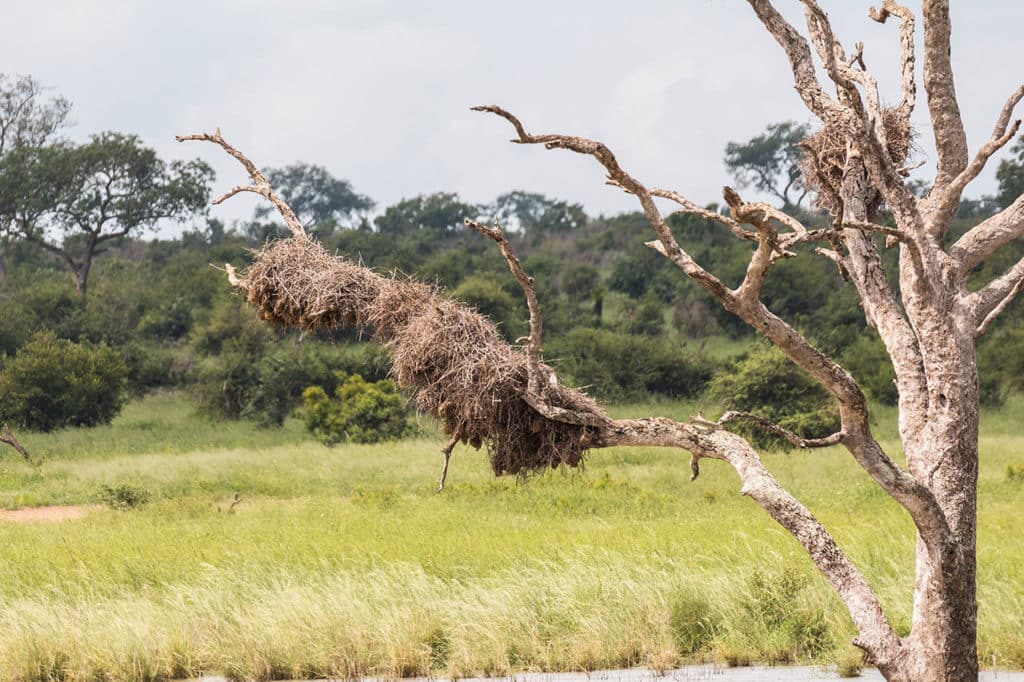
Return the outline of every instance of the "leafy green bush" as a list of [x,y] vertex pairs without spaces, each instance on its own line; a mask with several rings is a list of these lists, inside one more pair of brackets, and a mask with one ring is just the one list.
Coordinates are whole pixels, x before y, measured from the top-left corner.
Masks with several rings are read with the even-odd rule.
[[141,486],[130,483],[122,483],[114,485],[105,484],[101,485],[97,496],[100,502],[114,509],[123,510],[141,507],[150,501],[152,496],[149,490]]
[[125,398],[124,391],[127,369],[119,354],[105,345],[91,346],[56,338],[52,332],[39,332],[32,336],[15,357],[5,361],[0,377],[0,422],[8,421],[24,429],[48,431],[67,426],[91,426],[108,423],[119,413]]
[[842,357],[843,364],[859,383],[869,397],[886,405],[897,405],[898,393],[895,382],[896,376],[890,359],[880,339],[873,335],[863,334],[845,348]]
[[155,389],[182,385],[189,380],[190,360],[185,349],[167,344],[130,342],[119,349],[128,369],[127,384],[132,395],[140,396]]
[[521,315],[519,308],[525,306],[505,290],[502,279],[494,275],[482,275],[474,274],[465,278],[462,282],[452,293],[453,298],[468,304],[492,320],[508,338],[514,338],[522,330],[523,324],[520,319]]
[[333,393],[338,381],[337,373],[349,374],[359,372],[373,379],[383,379],[387,374],[390,364],[386,351],[376,343],[330,344],[311,339],[296,344],[296,337],[278,337],[265,325],[253,319],[229,321],[225,327],[238,330],[234,337],[227,336],[214,324],[200,330],[193,347],[199,352],[216,346],[218,354],[202,361],[192,390],[199,408],[203,412],[222,419],[249,419],[264,427],[280,426],[300,403],[303,390],[310,385],[319,385]]
[[149,309],[142,317],[138,325],[138,331],[145,336],[155,339],[178,339],[186,335],[191,328],[193,320],[192,307],[189,301],[181,297],[171,300]]
[[713,374],[714,366],[706,357],[663,339],[635,336],[603,329],[577,328],[550,344],[546,354],[557,366],[558,370],[577,385],[586,387],[593,395],[610,400],[642,399],[651,393],[674,397],[692,397],[701,393]]
[[[739,362],[731,372],[726,371],[716,375],[709,385],[709,396],[726,409],[750,412],[766,418],[804,438],[825,437],[839,428],[839,416],[830,396],[818,383],[791,362],[778,349],[765,347],[755,351]],[[754,425],[737,423],[734,428],[760,447],[789,447],[789,443],[780,437]]]
[[321,386],[311,386],[303,392],[303,411],[307,427],[316,438],[325,444],[330,445],[345,441],[367,443],[401,439],[412,431],[403,399],[389,379],[370,383],[357,374],[346,377],[339,374],[339,384],[335,391],[335,399],[331,399]]
[[631,335],[656,336],[662,333],[665,320],[665,304],[652,292],[647,292],[634,310],[626,325],[626,329]]

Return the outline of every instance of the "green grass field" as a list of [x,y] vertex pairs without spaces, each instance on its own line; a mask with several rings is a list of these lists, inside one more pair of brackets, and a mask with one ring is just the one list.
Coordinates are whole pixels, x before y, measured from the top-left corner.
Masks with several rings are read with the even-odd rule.
[[[686,454],[658,449],[616,449],[592,453],[585,471],[493,481],[483,454],[459,447],[454,454],[447,491],[436,495],[441,439],[427,422],[419,440],[375,446],[323,447],[308,439],[296,421],[275,432],[202,420],[178,395],[158,395],[130,405],[111,427],[24,437],[23,443],[45,462],[30,468],[11,449],[0,451],[0,507],[99,503],[103,485],[150,496],[148,504],[124,510],[102,507],[77,521],[0,524],[0,680],[155,680],[219,672],[238,679],[377,676],[503,674],[516,670],[573,670],[643,666],[665,669],[691,660],[848,662],[852,627],[841,606],[795,542],[744,496],[732,471],[720,463],[706,462],[699,480],[690,484]],[[983,418],[979,540],[980,645],[983,665],[1024,668],[1024,544],[1024,481],[1007,475],[1007,466],[1024,464],[1023,399]],[[767,465],[832,531],[876,587],[897,629],[907,629],[911,607],[913,536],[911,523],[841,451],[766,455]],[[618,416],[658,413],[686,418],[697,406],[668,403],[618,408]],[[894,414],[881,413],[878,432],[892,438]],[[235,490],[242,501],[229,511]]]

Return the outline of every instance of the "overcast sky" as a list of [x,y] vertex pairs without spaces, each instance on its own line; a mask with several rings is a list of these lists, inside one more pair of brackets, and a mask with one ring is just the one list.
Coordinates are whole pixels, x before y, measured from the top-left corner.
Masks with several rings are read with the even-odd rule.
[[[212,145],[174,143],[174,135],[221,128],[225,137],[263,167],[302,161],[323,165],[384,207],[405,197],[437,191],[456,191],[467,201],[482,203],[515,188],[581,203],[592,214],[634,210],[632,199],[605,184],[597,163],[572,154],[508,144],[511,130],[504,121],[467,110],[471,105],[495,103],[517,113],[531,132],[573,133],[600,139],[616,152],[624,168],[646,183],[676,189],[699,203],[715,202],[728,178],[721,159],[726,142],[750,139],[772,121],[810,119],[794,91],[784,55],[742,0],[644,0],[640,2],[534,1],[231,0],[181,1],[48,0],[5,3],[0,72],[31,75],[73,101],[74,139],[107,129],[135,133],[167,158],[202,157],[217,169],[216,191],[243,181],[242,169]],[[1022,80],[1020,28],[1024,25],[1024,2],[980,0],[954,3],[954,62],[959,96],[973,150],[988,136],[1003,101]],[[896,101],[896,23],[881,26],[867,19],[867,2],[822,0],[847,48],[862,39],[868,66],[877,75],[890,102]],[[929,178],[934,165],[922,93],[916,118],[925,166],[916,176]],[[252,203],[243,196],[212,212],[225,220],[250,216]],[[976,195],[994,191],[992,169],[967,192]],[[795,21],[802,19],[797,0],[778,0],[776,5]]]

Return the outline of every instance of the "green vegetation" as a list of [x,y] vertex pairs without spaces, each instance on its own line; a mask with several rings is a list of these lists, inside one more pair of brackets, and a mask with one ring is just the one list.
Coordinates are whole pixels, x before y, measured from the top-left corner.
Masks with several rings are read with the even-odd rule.
[[[0,461],[0,505],[94,504],[109,490],[121,509],[97,508],[81,520],[0,525],[0,680],[154,680],[220,671],[236,679],[284,679],[297,677],[504,674],[520,669],[573,670],[644,665],[664,669],[688,660],[820,662],[847,669],[857,661],[846,644],[853,632],[845,611],[794,541],[739,491],[730,469],[708,463],[693,484],[678,453],[660,449],[617,449],[592,453],[586,471],[493,481],[484,455],[459,447],[445,494],[434,494],[442,437],[374,445],[323,446],[311,440],[296,419],[275,430],[211,422],[192,415],[183,396],[169,394],[130,403],[110,427],[25,435],[25,445],[45,459],[37,469],[4,452]],[[909,624],[913,528],[907,519],[842,451],[831,450],[765,455],[769,468],[830,527],[866,574],[901,629]],[[1024,400],[1013,396],[1001,410],[983,415],[979,549],[980,649],[986,665],[1024,667],[1019,615],[1024,609],[1024,562],[1017,536],[1024,517],[1024,486],[1007,476],[1008,467],[1022,467],[1019,423]],[[702,407],[696,404],[646,403],[619,408],[617,416],[654,413],[682,417]],[[877,427],[893,452],[894,412],[880,408]],[[144,506],[127,502],[149,495]],[[242,500],[229,512],[235,491]]]
[[[821,438],[838,430],[840,426],[839,414],[827,392],[816,382],[794,365],[775,347],[760,347],[736,364],[733,372],[718,374],[710,384],[708,397],[718,403],[722,408],[750,412],[767,419],[804,438]],[[757,446],[763,448],[787,447],[789,443],[779,436],[752,425],[742,423],[735,426],[735,430],[746,436]]]
[[29,340],[17,355],[0,366],[0,422],[9,422],[22,428],[47,431],[66,426],[90,426],[109,423],[120,410],[123,403],[127,367],[119,355],[104,344],[95,347],[55,338],[53,332],[38,332]]
[[358,374],[349,376],[339,373],[333,400],[321,386],[311,386],[303,392],[303,416],[308,430],[317,440],[326,445],[333,445],[341,442],[364,443],[374,443],[391,440],[399,440],[411,434],[412,428],[409,422],[404,400],[390,380],[367,382]]
[[[478,674],[647,666],[660,670],[691,660],[828,662],[850,675],[864,662],[847,644],[853,631],[845,610],[792,538],[742,495],[729,468],[709,463],[694,485],[678,452],[644,449],[595,451],[584,470],[491,481],[485,457],[459,447],[444,495],[434,494],[443,437],[422,423],[418,440],[367,445],[359,441],[407,434],[403,400],[387,385],[388,351],[347,329],[304,336],[271,328],[230,291],[210,261],[245,268],[254,250],[283,232],[266,205],[232,228],[201,215],[213,175],[202,162],[164,162],[132,135],[106,131],[79,145],[60,138],[71,105],[27,77],[0,77],[0,425],[10,421],[39,467],[0,449],[0,508],[82,504],[88,513],[79,520],[0,525],[0,681],[158,680],[218,671],[237,679]],[[447,191],[402,200],[370,216],[375,202],[321,167],[300,162],[265,172],[311,233],[330,249],[384,270],[414,273],[491,316],[511,343],[527,330],[522,294],[493,245],[462,228],[467,216],[499,220],[535,282],[544,316],[546,358],[566,382],[586,386],[620,417],[712,415],[724,408],[755,411],[809,437],[834,429],[836,414],[822,392],[779,356],[759,350],[754,333],[644,244],[653,234],[642,213],[589,217],[580,205],[516,190],[476,206]],[[1024,560],[1017,537],[1024,517],[1024,472],[1019,424],[1024,408],[1024,307],[1009,309],[978,347],[984,403],[979,526],[980,653],[985,664],[1024,668]],[[839,450],[766,454],[768,467],[829,526],[872,583],[901,633],[909,627],[913,530],[905,515]],[[764,287],[764,303],[849,367],[876,404],[877,429],[896,458],[893,368],[833,263],[806,253],[773,266]],[[828,220],[805,203],[793,145],[804,129],[783,122],[726,151],[726,164],[740,183],[772,195],[813,228]],[[696,260],[732,286],[742,279],[751,247],[712,221],[677,215],[668,219],[674,234]],[[955,238],[1019,192],[1024,155],[1020,144],[999,170],[1000,196],[962,201],[950,238]],[[1010,244],[972,275],[972,288],[990,280],[1024,253],[1024,246]],[[145,240],[142,234],[164,220],[192,221],[178,238]],[[883,264],[891,276],[898,250],[884,249]],[[307,426],[294,416],[305,394]]]

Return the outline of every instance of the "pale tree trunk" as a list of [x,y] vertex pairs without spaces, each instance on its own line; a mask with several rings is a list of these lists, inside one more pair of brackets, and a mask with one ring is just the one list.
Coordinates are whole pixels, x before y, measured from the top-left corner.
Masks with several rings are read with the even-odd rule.
[[[948,1],[924,0],[924,82],[936,145],[938,173],[928,198],[918,200],[905,183],[910,118],[916,104],[914,15],[892,0],[869,13],[876,22],[898,17],[902,100],[883,110],[877,84],[864,65],[861,45],[848,57],[816,0],[803,0],[807,38],[778,13],[770,0],[748,0],[756,15],[788,57],[799,97],[824,126],[821,134],[808,138],[805,180],[831,215],[831,227],[813,230],[770,205],[745,201],[729,187],[724,192],[728,215],[703,208],[673,190],[649,188],[625,171],[604,143],[570,135],[530,134],[515,115],[495,105],[473,108],[502,117],[514,127],[516,143],[565,150],[592,157],[605,169],[608,183],[636,197],[656,236],[652,247],[773,344],[831,394],[840,410],[841,430],[824,438],[804,439],[754,414],[729,411],[714,423],[698,416],[686,423],[663,418],[613,420],[597,408],[566,409],[553,404],[554,371],[541,361],[542,322],[533,282],[522,269],[500,229],[467,220],[467,226],[495,240],[524,292],[530,312],[530,336],[524,350],[527,379],[519,397],[536,413],[539,430],[550,422],[579,426],[585,447],[660,446],[689,450],[694,479],[703,458],[725,462],[735,470],[747,495],[796,538],[848,609],[858,633],[854,640],[889,680],[964,682],[977,679],[976,546],[979,400],[975,341],[1024,287],[1024,259],[976,292],[965,285],[972,270],[1003,246],[1024,236],[1024,197],[944,248],[946,233],[965,186],[981,172],[989,158],[1014,137],[1020,124],[1009,119],[1024,94],[1024,85],[1008,97],[991,137],[970,160],[950,66]],[[895,633],[867,581],[814,516],[776,481],[749,443],[726,428],[740,419],[775,432],[802,449],[840,445],[911,518],[917,533],[912,629],[906,637]],[[893,362],[899,395],[899,432],[908,465],[900,467],[872,436],[866,397],[850,374],[762,304],[761,291],[771,266],[808,245],[832,262],[858,292],[867,324],[876,330]],[[676,240],[656,200],[672,201],[678,210],[712,221],[753,246],[744,281],[732,289],[696,262]],[[219,132],[179,137],[216,143],[245,166],[254,184],[233,188],[214,204],[241,192],[257,192],[276,206],[302,249],[315,249],[295,215],[249,159],[225,141]],[[277,292],[259,289],[227,266],[230,284],[246,291],[268,319],[279,319],[275,305],[295,303],[286,281]],[[899,288],[891,285],[882,266],[880,237],[888,248],[899,248]],[[818,80],[820,68],[836,92],[830,95]],[[444,473],[458,435],[444,447]],[[316,308],[304,312],[300,319],[315,319],[326,311]],[[887,209],[893,225],[878,224],[881,207]],[[818,153],[830,143],[828,158]]]
[[927,422],[901,434],[910,471],[920,480],[925,481],[943,510],[960,556],[945,564],[934,561],[920,537],[917,542],[915,591],[912,632],[908,640],[909,657],[906,680],[976,680],[978,672],[977,648],[976,545],[978,451],[978,376],[975,362],[974,327],[966,324],[965,315],[953,309],[929,331],[938,342],[924,342],[925,347],[932,346],[929,383],[930,402]]

